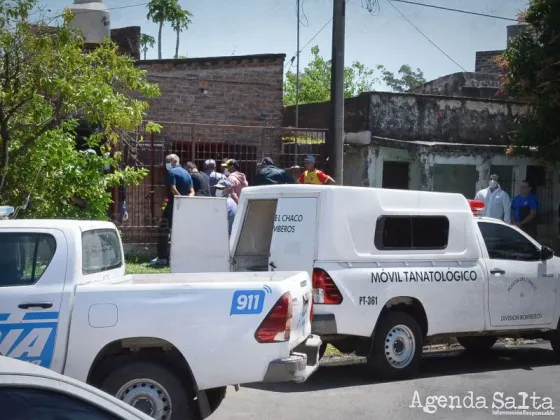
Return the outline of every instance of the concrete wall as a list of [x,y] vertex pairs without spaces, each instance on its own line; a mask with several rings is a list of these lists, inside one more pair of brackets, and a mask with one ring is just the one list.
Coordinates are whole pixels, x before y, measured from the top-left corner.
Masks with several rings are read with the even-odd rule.
[[[142,60],[137,62],[138,67],[148,72],[148,79],[159,84],[161,91],[161,97],[151,100],[147,118],[159,122],[211,124],[246,126],[282,126],[283,67],[285,54],[265,54],[261,55],[186,59]],[[276,138],[270,137],[271,145],[263,144],[264,149],[272,151],[279,146]]]
[[496,62],[496,58],[502,54],[505,50],[495,50],[491,51],[480,51],[476,52],[475,65],[475,72],[479,73],[500,74],[500,70]]
[[465,72],[461,72],[444,76],[428,82],[421,86],[409,91],[409,93],[428,94],[434,95],[468,97],[477,98],[498,98],[499,78],[496,74]]
[[[345,103],[345,132],[370,131],[373,136],[405,140],[417,140],[481,144],[506,144],[506,134],[514,127],[514,120],[517,115],[526,111],[526,106],[521,102],[417,94],[384,92],[363,93],[355,98],[347,99]],[[299,106],[300,126],[312,128],[329,128],[330,120],[329,102]],[[284,109],[284,126],[294,125],[295,107],[291,106]]]

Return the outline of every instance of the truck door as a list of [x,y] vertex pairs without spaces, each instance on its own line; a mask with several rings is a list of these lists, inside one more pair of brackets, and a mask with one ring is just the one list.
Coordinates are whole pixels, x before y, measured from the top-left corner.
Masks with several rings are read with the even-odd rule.
[[[62,231],[48,229],[20,230],[10,229],[0,229],[0,354],[56,370],[60,372],[64,363],[70,314],[69,303],[71,298],[63,299],[68,257],[67,241]],[[74,290],[68,290],[69,296]]]
[[170,265],[171,273],[228,272],[230,268],[230,258],[227,211],[227,203],[225,198],[205,197],[175,197],[174,204],[173,222],[171,238]]
[[488,296],[490,323],[492,327],[545,325],[552,323],[555,311],[557,280],[551,262],[541,260],[539,248],[531,241],[515,229],[503,224],[479,221],[478,224],[487,252],[484,256],[488,272]]
[[273,231],[269,261],[269,270],[276,271],[306,271],[312,276],[316,244],[316,224],[318,199],[314,197],[300,197],[286,198],[282,197],[278,200]]

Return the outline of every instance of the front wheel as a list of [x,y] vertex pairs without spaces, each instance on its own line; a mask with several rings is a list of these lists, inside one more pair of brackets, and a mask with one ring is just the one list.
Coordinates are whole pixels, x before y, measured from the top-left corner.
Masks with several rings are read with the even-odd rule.
[[102,390],[129,404],[157,420],[197,420],[199,417],[192,394],[173,371],[163,364],[149,361],[130,361],[111,371],[100,386]]
[[457,337],[457,340],[461,346],[463,346],[468,352],[479,355],[486,353],[493,347],[497,340],[497,337],[493,336],[466,336],[462,337]]
[[367,358],[367,362],[375,375],[385,379],[402,379],[410,376],[416,372],[421,360],[423,348],[423,334],[420,327],[413,317],[406,313],[402,312],[390,312],[380,320],[374,335],[373,345]]

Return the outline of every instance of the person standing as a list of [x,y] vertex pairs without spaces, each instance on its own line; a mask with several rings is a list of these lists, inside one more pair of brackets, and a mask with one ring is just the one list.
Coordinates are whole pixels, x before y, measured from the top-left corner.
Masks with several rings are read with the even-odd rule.
[[489,183],[489,187],[481,190],[476,194],[475,199],[483,201],[485,203],[484,216],[502,220],[509,224],[511,220],[511,203],[509,195],[500,188],[498,175],[494,174],[490,176]]
[[233,201],[237,204],[239,201],[239,197],[243,188],[247,187],[249,185],[244,173],[240,172],[240,166],[238,162],[234,159],[230,159],[221,165],[227,169],[228,173],[227,180],[233,185],[233,190],[231,194]]
[[522,180],[520,187],[520,194],[513,199],[511,204],[512,224],[518,227],[534,239],[536,238],[537,234],[536,218],[538,206],[538,200],[536,196],[532,191],[532,185],[526,180]]
[[267,157],[262,160],[260,168],[256,176],[254,184],[256,186],[260,185],[283,184],[294,184],[294,180],[286,171],[279,168],[275,166],[273,160]]
[[298,180],[298,184],[317,184],[322,185],[331,184],[335,184],[334,179],[321,170],[316,169],[315,163],[316,165],[315,157],[310,155],[305,158],[304,163],[304,172],[300,176]]
[[192,179],[187,171],[181,167],[179,157],[175,154],[171,154],[166,157],[167,180],[166,178],[167,190],[167,202],[162,212],[162,215],[158,229],[157,257],[150,262],[154,266],[164,266],[168,264],[169,260],[169,236],[172,226],[174,202],[175,196],[194,196],[194,192]]
[[192,179],[193,183],[193,188],[196,196],[210,196],[209,176],[203,172],[202,173],[198,171],[197,167],[194,163],[190,161],[186,163],[185,167]]
[[228,234],[231,235],[232,226],[237,210],[237,203],[233,200],[232,196],[233,190],[233,186],[231,182],[227,180],[220,180],[216,185],[216,196],[218,197],[227,198],[227,206],[228,228]]
[[210,192],[211,196],[215,196],[216,189],[215,186],[219,181],[227,179],[225,175],[221,173],[216,171],[216,161],[212,159],[207,159],[204,164],[204,172],[208,175],[209,179]]

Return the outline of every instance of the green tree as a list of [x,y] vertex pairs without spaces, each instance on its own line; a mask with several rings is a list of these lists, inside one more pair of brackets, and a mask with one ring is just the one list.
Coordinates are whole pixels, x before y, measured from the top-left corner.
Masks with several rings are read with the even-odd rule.
[[155,38],[147,34],[141,34],[140,42],[142,50],[144,54],[144,60],[146,60],[147,52],[149,49],[154,47],[155,45]]
[[[93,50],[85,50],[82,38],[69,27],[73,17],[69,11],[64,12],[62,25],[54,28],[41,24],[31,25],[26,18],[36,5],[36,0],[0,1],[0,202],[17,206],[25,203],[31,193],[31,205],[25,217],[56,217],[105,219],[111,200],[110,190],[113,186],[138,184],[147,172],[128,167],[123,163],[118,149],[127,141],[127,133],[138,132],[149,104],[137,97],[150,98],[159,94],[158,86],[147,82],[145,72],[138,69],[132,58],[118,54],[117,46],[108,40]],[[77,151],[77,128],[79,124],[95,127],[94,133],[83,138],[88,148],[97,149],[97,154]],[[81,210],[72,202],[82,198],[88,205]],[[148,129],[159,129],[151,123]]]
[[527,146],[537,148],[537,155],[550,161],[559,161],[560,155],[560,76],[560,2],[553,0],[530,0],[527,10],[520,15],[520,21],[528,25],[523,34],[514,40],[498,60],[502,71],[501,84],[502,92],[511,97],[527,100],[529,107],[528,113],[518,117],[518,129],[512,133],[512,146],[508,153],[524,153],[530,150]]
[[148,19],[159,25],[158,34],[158,58],[162,60],[162,32],[164,24],[173,21],[174,16],[177,16],[178,12],[181,8],[178,0],[151,0],[148,4],[148,10],[147,19]]
[[180,8],[175,11],[175,13],[172,17],[171,22],[172,27],[176,33],[176,40],[175,59],[179,58],[180,33],[184,30],[187,30],[192,21],[193,16],[189,11],[185,9]]
[[[390,88],[396,91],[404,91],[418,86],[425,83],[422,72],[418,69],[415,73],[409,66],[403,65],[399,71],[399,78],[382,66],[377,66],[381,79],[376,76],[376,71],[367,67],[356,60],[349,66],[345,67],[344,76],[344,92],[346,98],[357,96],[362,92],[373,91],[376,84],[381,80]],[[331,75],[331,61],[323,58],[320,54],[319,47],[315,46],[311,48],[312,58],[300,74],[299,104],[330,101]],[[296,103],[296,73],[288,70],[284,83],[284,105],[292,105]]]

